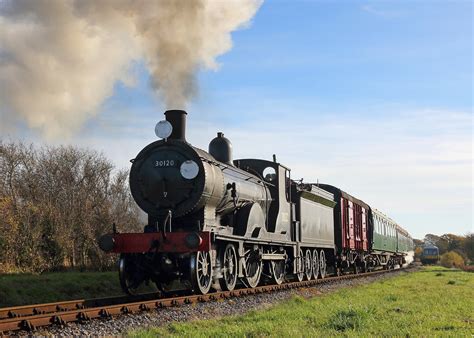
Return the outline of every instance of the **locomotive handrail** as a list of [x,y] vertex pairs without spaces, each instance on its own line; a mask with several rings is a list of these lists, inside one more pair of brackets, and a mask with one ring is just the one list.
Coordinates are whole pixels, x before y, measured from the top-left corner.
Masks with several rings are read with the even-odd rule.
[[[244,172],[248,174],[252,174],[251,173],[244,169],[235,167],[211,160],[204,157],[200,157],[201,160],[210,164],[212,164],[224,170],[228,169],[232,170],[239,169]],[[256,183],[274,187],[276,186],[264,180],[263,178],[259,177],[259,179],[255,179],[255,177],[251,175],[249,175],[246,180],[255,180]]]

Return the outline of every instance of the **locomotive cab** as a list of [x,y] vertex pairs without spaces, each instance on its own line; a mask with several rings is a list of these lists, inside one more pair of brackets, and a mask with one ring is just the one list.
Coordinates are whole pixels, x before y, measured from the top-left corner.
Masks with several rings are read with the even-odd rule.
[[292,212],[291,189],[291,184],[290,169],[277,162],[257,159],[240,159],[233,162],[235,166],[256,175],[262,179],[268,187],[271,195],[271,202],[269,207],[266,225],[267,232],[288,235],[287,231],[291,222],[295,219]]

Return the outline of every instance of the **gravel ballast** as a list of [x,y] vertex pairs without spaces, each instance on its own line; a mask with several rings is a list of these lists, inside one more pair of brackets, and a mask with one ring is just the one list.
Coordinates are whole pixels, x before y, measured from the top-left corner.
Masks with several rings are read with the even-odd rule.
[[[413,271],[413,268],[390,273],[336,281],[298,289],[283,290],[270,293],[265,293],[201,303],[197,303],[166,308],[133,314],[120,315],[107,319],[92,320],[84,323],[69,323],[64,326],[52,326],[38,329],[33,335],[75,336],[80,335],[97,335],[101,336],[122,335],[133,329],[161,326],[174,322],[179,322],[223,317],[243,314],[251,310],[264,309],[297,295],[307,298],[315,297],[332,292],[341,288],[352,287],[390,278]],[[27,331],[15,332],[15,335],[28,335]]]

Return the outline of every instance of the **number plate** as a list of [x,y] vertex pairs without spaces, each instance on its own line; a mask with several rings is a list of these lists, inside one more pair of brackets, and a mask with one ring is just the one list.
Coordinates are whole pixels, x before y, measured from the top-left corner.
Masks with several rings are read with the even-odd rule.
[[174,160],[156,160],[154,166],[158,168],[171,167],[177,167],[178,165],[178,161]]

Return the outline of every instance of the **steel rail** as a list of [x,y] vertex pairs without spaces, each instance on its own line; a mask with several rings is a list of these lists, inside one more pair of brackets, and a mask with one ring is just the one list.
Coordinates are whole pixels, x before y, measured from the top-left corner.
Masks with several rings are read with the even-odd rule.
[[96,307],[108,305],[119,304],[134,301],[140,301],[154,299],[157,297],[157,292],[147,293],[132,296],[123,295],[102,298],[86,299],[74,300],[40,304],[17,306],[12,307],[0,308],[0,321],[2,320],[21,317],[57,312],[61,312],[92,307]]
[[368,273],[350,274],[300,282],[293,282],[260,286],[253,288],[236,289],[232,291],[220,291],[203,295],[190,295],[166,298],[156,298],[156,293],[139,295],[134,297],[113,297],[84,300],[74,300],[62,302],[31,305],[5,308],[0,308],[0,333],[21,330],[32,331],[39,327],[47,326],[55,324],[63,325],[69,322],[82,322],[97,318],[109,318],[115,315],[126,314],[200,302],[204,302],[275,291],[313,286],[314,285],[331,283],[340,280],[361,278],[391,272],[400,271],[401,269],[394,270],[382,270]]

